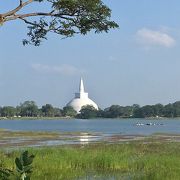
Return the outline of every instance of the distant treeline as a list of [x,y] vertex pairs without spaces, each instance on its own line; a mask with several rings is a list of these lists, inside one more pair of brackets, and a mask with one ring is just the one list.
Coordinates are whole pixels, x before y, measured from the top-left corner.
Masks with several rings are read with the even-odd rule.
[[8,106],[0,107],[0,117],[70,117],[87,119],[90,118],[145,118],[154,117],[152,118],[159,117],[180,117],[180,101],[178,101],[174,103],[170,103],[166,105],[159,104],[153,105],[147,105],[140,107],[139,105],[135,104],[131,106],[127,106],[113,105],[103,110],[101,109],[97,110],[93,107],[88,105],[83,107],[82,108],[79,114],[77,114],[75,110],[71,107],[65,107],[62,109],[55,107],[54,107],[50,104],[43,105],[40,109],[34,101],[24,101],[26,102],[22,103],[18,106],[14,107],[12,106]]

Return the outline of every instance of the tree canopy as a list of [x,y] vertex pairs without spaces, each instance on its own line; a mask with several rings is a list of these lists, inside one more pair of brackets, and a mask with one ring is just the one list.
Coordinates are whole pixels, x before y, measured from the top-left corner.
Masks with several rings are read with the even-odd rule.
[[85,119],[96,118],[150,118],[167,117],[171,118],[176,117],[180,117],[180,101],[177,101],[173,103],[170,103],[166,105],[159,104],[151,105],[147,105],[140,107],[139,105],[135,104],[131,106],[127,106],[113,105],[104,109],[104,110],[100,109],[96,109],[92,106],[88,105],[81,108],[80,113],[77,113],[73,108],[69,106],[67,108],[67,106],[62,109],[61,109],[50,104],[46,104],[39,108],[34,101],[26,101],[15,107],[9,106],[0,107],[0,118],[3,117],[11,117],[47,117],[69,117]]
[[87,106],[83,106],[80,111],[80,114],[78,114],[78,118],[85,119],[90,119],[98,117],[98,110],[94,108],[94,107],[90,105],[85,105]]
[[[108,32],[112,28],[117,28],[118,24],[111,20],[111,10],[100,0],[17,0],[17,6],[13,9],[6,12],[0,14],[0,24],[3,25],[9,21],[16,20],[20,20],[27,24],[28,31],[27,36],[30,38],[22,40],[24,45],[28,44],[32,44],[36,46],[40,45],[43,39],[47,39],[47,33],[52,32],[58,34],[62,36],[62,38],[71,37],[76,34],[81,34],[85,35],[92,30],[96,33],[104,32]],[[43,10],[41,11],[27,11],[26,6],[29,6],[34,3],[40,3]],[[44,10],[46,6],[49,8],[49,11]]]

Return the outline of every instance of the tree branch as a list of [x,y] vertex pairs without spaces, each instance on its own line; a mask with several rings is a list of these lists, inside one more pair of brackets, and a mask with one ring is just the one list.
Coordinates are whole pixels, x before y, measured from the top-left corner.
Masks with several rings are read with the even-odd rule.
[[64,14],[52,13],[55,11],[52,11],[48,13],[40,12],[39,12],[24,14],[20,14],[14,15],[4,18],[4,22],[5,21],[15,20],[19,18],[19,19],[23,19],[28,17],[41,16],[48,16],[55,17],[59,17],[63,19],[70,20],[74,20],[69,17],[64,17],[67,16],[72,16],[68,14]]
[[21,6],[23,2],[22,0],[19,0],[19,6]]
[[14,9],[6,13],[1,14],[3,18],[4,17],[5,17],[13,15],[20,10],[25,6],[33,2],[35,0],[29,0],[23,3],[23,1],[21,0],[19,0],[19,6],[18,6]]
[[34,25],[32,26],[36,25],[40,27],[42,27],[38,24],[34,23],[22,18],[18,18],[22,20],[27,24]]
[[5,18],[5,21],[15,20],[19,18],[20,19],[26,18],[26,17],[41,16],[53,16],[53,15],[50,11],[50,13],[39,12],[35,12],[35,13],[21,14],[13,15]]
[[[111,10],[103,4],[102,0],[70,0],[16,0],[18,3],[17,7],[2,14],[0,14],[0,26],[5,22],[15,20],[20,20],[26,23],[28,31],[27,35],[30,39],[29,40],[23,39],[23,45],[30,44],[30,43],[36,46],[40,45],[43,39],[47,39],[46,37],[49,32],[53,32],[62,36],[63,37],[71,37],[75,34],[78,33],[85,35],[92,30],[96,33],[103,32],[103,31],[108,32],[110,28],[117,28],[118,26],[114,21],[110,21],[111,14]],[[37,12],[32,10],[32,11],[23,10],[25,6],[36,2],[42,2],[42,5],[46,6],[45,1],[50,6],[50,10]]]

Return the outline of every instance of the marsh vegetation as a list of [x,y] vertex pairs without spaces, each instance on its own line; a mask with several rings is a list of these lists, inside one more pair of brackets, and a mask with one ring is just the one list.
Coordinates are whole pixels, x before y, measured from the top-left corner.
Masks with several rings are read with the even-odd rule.
[[[81,180],[86,179],[146,179],[180,179],[180,143],[165,143],[154,141],[155,142],[136,142],[117,144],[104,144],[78,145],[68,146],[33,148],[29,148],[28,151],[36,156],[33,163],[33,168],[32,179],[37,179],[41,180],[47,179],[62,180],[67,179],[71,180],[77,179]],[[15,168],[14,163],[14,159],[19,156],[21,150],[14,150],[0,151],[0,165],[13,170]]]

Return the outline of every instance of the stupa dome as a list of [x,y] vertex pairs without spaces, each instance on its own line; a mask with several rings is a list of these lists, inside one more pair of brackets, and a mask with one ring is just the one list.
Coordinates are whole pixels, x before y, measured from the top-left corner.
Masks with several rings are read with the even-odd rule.
[[82,78],[81,77],[79,88],[79,93],[75,93],[75,98],[70,101],[66,106],[70,106],[73,107],[74,110],[78,113],[79,113],[82,107],[87,105],[91,105],[92,106],[96,109],[98,110],[98,107],[96,103],[89,98],[88,97],[88,93],[84,91],[84,86]]

